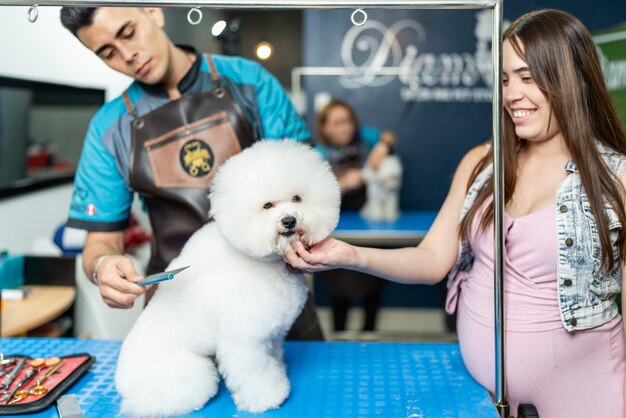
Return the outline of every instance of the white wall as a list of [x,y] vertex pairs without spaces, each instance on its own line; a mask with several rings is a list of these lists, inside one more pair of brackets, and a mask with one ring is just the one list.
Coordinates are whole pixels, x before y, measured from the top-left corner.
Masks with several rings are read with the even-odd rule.
[[34,246],[37,241],[52,241],[54,232],[58,226],[66,221],[72,192],[72,185],[68,184],[11,198],[0,199],[0,250],[7,250],[11,253],[34,253]]
[[106,101],[111,100],[122,92],[127,87],[131,80],[107,67],[102,61],[86,48],[68,31],[61,25],[59,17],[59,7],[38,7],[39,17],[35,23],[31,23],[26,19],[29,7],[15,6],[0,6],[0,62],[0,75],[83,87],[101,88],[106,90]]
[[[77,86],[105,89],[107,100],[114,98],[126,88],[131,79],[109,69],[104,63],[86,48],[68,31],[62,27],[59,17],[59,7],[39,7],[39,18],[34,24],[26,20],[29,7],[13,6],[0,6],[0,75],[19,78]],[[72,191],[71,184],[12,198],[0,199],[0,249],[7,249],[11,252],[20,253],[32,253],[37,241],[41,238],[51,240],[55,229],[66,220]]]

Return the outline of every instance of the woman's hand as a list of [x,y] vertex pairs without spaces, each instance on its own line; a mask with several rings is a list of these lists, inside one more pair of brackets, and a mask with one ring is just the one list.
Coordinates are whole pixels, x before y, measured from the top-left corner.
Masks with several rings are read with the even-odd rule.
[[382,143],[378,143],[371,151],[366,162],[367,165],[373,169],[371,170],[377,171],[386,157],[389,155],[389,150],[388,146]]
[[352,169],[347,169],[344,173],[340,175],[338,179],[341,191],[344,191],[356,189],[363,185],[363,180],[361,170],[357,168]]
[[390,131],[385,131],[381,133],[381,134],[378,142],[371,151],[368,157],[366,164],[370,167],[375,171],[377,171],[384,160],[390,153],[390,149],[394,147],[397,141],[396,137],[394,133]]
[[295,242],[294,249],[286,252],[283,258],[288,264],[297,269],[309,272],[314,272],[346,267],[357,266],[357,253],[355,247],[334,238],[329,237],[324,240],[316,244],[307,251],[304,245],[299,241]]

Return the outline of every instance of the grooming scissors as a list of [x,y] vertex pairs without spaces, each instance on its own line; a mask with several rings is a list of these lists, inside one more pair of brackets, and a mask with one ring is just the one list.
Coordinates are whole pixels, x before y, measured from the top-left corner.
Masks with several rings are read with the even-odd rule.
[[137,282],[135,283],[139,285],[144,286],[163,281],[173,279],[175,275],[186,269],[191,266],[186,266],[181,268],[169,271],[154,274],[148,276],[143,280]]
[[17,362],[11,371],[7,373],[4,379],[0,385],[0,391],[6,392],[14,380],[17,376],[24,365],[26,359],[22,357]]
[[0,377],[4,376],[5,374],[9,373],[10,369],[10,366],[14,364],[15,363],[17,359],[13,357],[11,358],[4,358],[4,359],[0,361]]
[[[39,368],[33,367],[31,367],[31,368],[25,375],[17,384],[14,389],[10,392],[7,398],[3,399],[4,402],[5,400],[5,404],[10,404],[12,399],[17,391],[25,384],[34,377],[39,372]],[[23,398],[18,399],[22,401]]]

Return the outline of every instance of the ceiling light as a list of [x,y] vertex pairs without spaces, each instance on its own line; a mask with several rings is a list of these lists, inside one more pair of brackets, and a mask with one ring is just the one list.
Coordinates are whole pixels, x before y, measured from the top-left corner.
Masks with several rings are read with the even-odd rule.
[[214,24],[211,31],[212,35],[216,37],[220,35],[224,30],[225,29],[227,24],[225,20],[220,20]]
[[263,41],[256,45],[255,50],[257,57],[263,60],[269,59],[271,56],[273,51],[273,47],[272,46],[269,42]]

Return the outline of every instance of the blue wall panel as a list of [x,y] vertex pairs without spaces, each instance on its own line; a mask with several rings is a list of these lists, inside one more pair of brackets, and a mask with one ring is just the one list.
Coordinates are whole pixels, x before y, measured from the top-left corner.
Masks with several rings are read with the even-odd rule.
[[[462,156],[473,146],[489,138],[491,134],[490,71],[490,25],[484,10],[410,10],[368,9],[368,25],[361,27],[352,26],[350,19],[351,10],[306,10],[304,16],[304,66],[336,67],[355,66],[370,68],[400,66],[415,73],[414,77],[381,76],[374,78],[351,79],[334,76],[304,76],[303,85],[308,97],[306,118],[314,130],[314,97],[321,92],[346,100],[356,108],[362,123],[382,129],[393,129],[400,135],[398,151],[405,165],[404,185],[401,200],[401,208],[415,210],[437,210],[445,198],[453,173]],[[619,1],[588,2],[567,0],[553,1],[508,1],[504,2],[505,20],[510,21],[526,11],[548,7],[560,8],[577,15],[593,32],[626,21],[626,3]],[[406,97],[418,94],[417,100]]]

